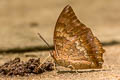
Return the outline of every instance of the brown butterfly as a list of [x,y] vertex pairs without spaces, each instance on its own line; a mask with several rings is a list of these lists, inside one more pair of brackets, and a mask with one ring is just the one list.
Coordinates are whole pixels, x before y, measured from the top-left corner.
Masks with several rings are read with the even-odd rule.
[[[54,32],[54,42],[55,50],[50,52],[51,54],[51,55],[57,64],[62,66],[71,68],[72,69],[83,69],[102,68],[103,60],[103,54],[105,51],[102,47],[102,46],[99,40],[95,37],[91,31],[91,29],[87,27],[82,23],[79,21],[70,5],[67,5],[63,10],[60,15],[56,23],[55,29]],[[40,36],[46,43],[49,46],[45,40]]]

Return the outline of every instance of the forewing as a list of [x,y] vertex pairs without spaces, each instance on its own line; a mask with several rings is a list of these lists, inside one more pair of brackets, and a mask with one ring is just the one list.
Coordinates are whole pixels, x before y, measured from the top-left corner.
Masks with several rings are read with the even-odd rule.
[[55,27],[54,36],[55,52],[56,50],[57,56],[58,56],[62,58],[67,58],[73,60],[85,60],[93,62],[94,64],[100,66],[103,61],[102,56],[104,51],[102,47],[102,46],[97,38],[93,36],[93,35],[90,29],[88,28],[78,20],[75,14],[72,9],[68,4],[63,10],[58,19]]

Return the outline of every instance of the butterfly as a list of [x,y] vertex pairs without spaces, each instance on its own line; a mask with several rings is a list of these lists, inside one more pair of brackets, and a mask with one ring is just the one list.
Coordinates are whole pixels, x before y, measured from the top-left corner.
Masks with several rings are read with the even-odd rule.
[[[73,69],[93,69],[102,68],[102,65],[104,61],[103,58],[103,54],[105,51],[102,46],[102,45],[98,39],[98,38],[94,36],[90,28],[86,27],[83,23],[79,21],[74,12],[71,6],[69,5],[67,5],[63,10],[60,15],[56,23],[56,24],[54,32],[54,38],[53,38],[55,50],[51,51],[50,53],[53,58],[58,65]],[[48,43],[47,45],[49,46]]]

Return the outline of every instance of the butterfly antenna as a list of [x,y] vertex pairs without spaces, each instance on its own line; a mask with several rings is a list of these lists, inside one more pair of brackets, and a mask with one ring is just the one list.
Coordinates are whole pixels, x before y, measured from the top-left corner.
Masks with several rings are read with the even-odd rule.
[[[49,54],[50,52],[49,56],[46,57],[38,67],[38,69],[41,68],[41,64],[42,66],[45,62],[50,56],[50,54],[53,58],[53,51],[50,51],[49,49]],[[47,42],[40,34],[41,33],[38,33],[39,37],[45,42],[48,48],[50,48],[50,46]]]
[[[45,42],[48,48],[50,48],[50,46],[47,42],[40,34],[41,33],[38,33],[39,37]],[[49,51],[52,57],[52,55],[53,51],[50,51],[49,49]]]

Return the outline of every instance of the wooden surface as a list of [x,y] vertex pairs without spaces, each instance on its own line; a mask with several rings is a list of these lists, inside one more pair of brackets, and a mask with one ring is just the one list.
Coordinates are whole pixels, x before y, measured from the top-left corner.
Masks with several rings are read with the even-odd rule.
[[[107,51],[104,54],[104,61],[105,61],[103,65],[103,68],[98,70],[79,70],[77,74],[74,70],[73,72],[68,70],[69,69],[58,67],[57,68],[58,70],[55,70],[50,72],[46,72],[42,74],[35,75],[34,73],[34,75],[32,74],[28,76],[14,76],[10,77],[6,76],[8,77],[2,75],[2,77],[0,74],[0,80],[19,80],[17,79],[22,80],[34,80],[32,79],[37,80],[119,80],[120,78],[120,62],[119,64],[120,58],[120,53],[119,55],[120,49],[120,45],[115,45],[111,46],[106,46],[103,48]],[[36,58],[40,57],[43,61],[45,58],[49,53],[48,51],[43,51],[41,52],[29,52],[28,54],[28,52],[20,54],[18,53],[14,54],[10,54],[10,52],[8,55],[4,54],[1,54],[0,57],[0,65],[1,65],[10,60],[15,58],[16,57],[20,57],[21,59],[21,60],[25,61],[31,58]],[[29,57],[26,57],[26,55],[29,55]],[[59,69],[61,71],[58,71]]]
[[[106,51],[106,53],[104,53],[104,61],[103,69],[95,71],[94,70],[90,71],[83,70],[78,73],[62,71],[63,72],[54,71],[50,72],[46,72],[42,74],[38,75],[32,75],[23,77],[17,76],[12,77],[0,76],[0,80],[19,80],[34,80],[40,80],[38,79],[45,80],[54,80],[52,79],[58,80],[62,80],[60,79],[67,80],[116,80],[120,80],[120,65],[119,60],[120,62],[120,56],[119,51],[120,53],[120,47],[119,43],[120,39],[120,9],[119,0],[111,0],[107,1],[103,0],[78,0],[74,1],[74,0],[70,1],[66,0],[66,1],[61,0],[57,1],[57,0],[48,1],[34,0],[36,1],[30,0],[11,0],[13,1],[5,0],[1,0],[0,3],[0,54],[0,65],[1,65],[10,60],[16,58],[14,57],[19,57],[25,61],[29,59],[30,58],[42,57],[44,59],[49,53],[48,51],[44,51],[44,49],[45,43],[41,40],[39,38],[37,34],[39,31],[43,37],[47,40],[50,45],[53,45],[53,33],[55,24],[58,17],[63,8],[68,4],[70,4],[74,10],[77,16],[80,20],[82,22],[92,29],[92,32],[99,38],[101,42],[105,43],[104,47]],[[25,57],[25,55],[36,55],[36,57]],[[109,43],[112,41],[116,41],[117,42]],[[112,45],[115,44],[117,45]],[[39,52],[34,52],[37,51]],[[1,54],[4,53],[6,54]]]

